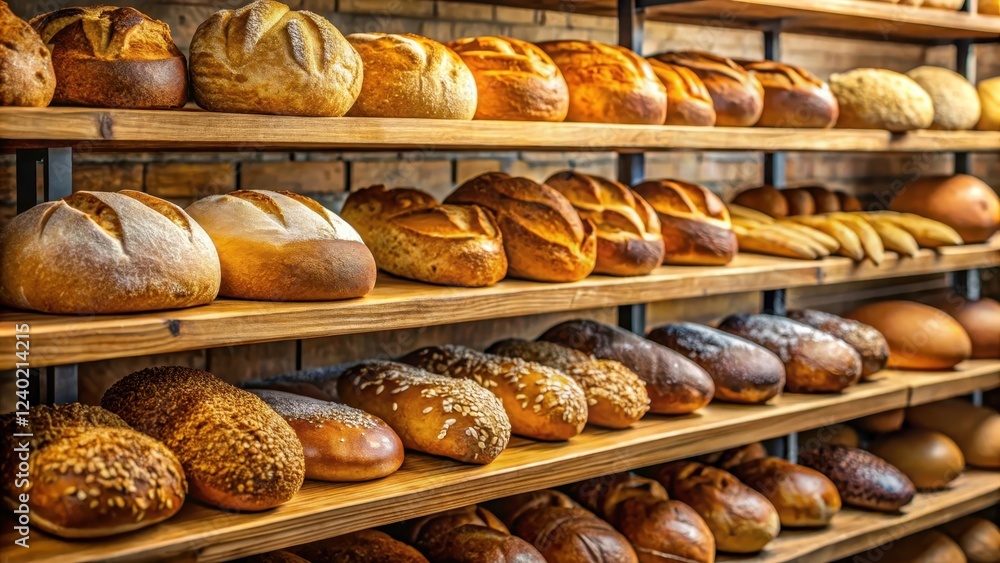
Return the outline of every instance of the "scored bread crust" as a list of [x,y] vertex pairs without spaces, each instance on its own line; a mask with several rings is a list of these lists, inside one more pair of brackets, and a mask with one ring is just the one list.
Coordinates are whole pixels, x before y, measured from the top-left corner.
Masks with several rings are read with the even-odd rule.
[[834,127],[839,116],[839,105],[828,85],[810,72],[802,68],[773,61],[759,61],[745,62],[740,61],[741,65],[759,80],[764,90],[764,102],[762,114],[756,125],[764,127],[821,128]]
[[709,92],[715,109],[717,126],[753,126],[759,121],[764,108],[764,88],[755,76],[728,58],[696,51],[662,53],[651,57],[662,62],[688,68],[700,78]]
[[658,216],[665,245],[662,263],[684,265],[725,265],[732,261],[738,249],[728,210],[720,198],[703,186],[676,180],[651,180],[639,184],[633,188],[655,211]]
[[703,81],[689,68],[664,62],[653,58],[648,58],[656,76],[666,88],[667,94],[667,116],[664,124],[669,125],[700,126],[714,126],[717,118],[713,100]]
[[0,106],[46,107],[51,101],[55,91],[56,81],[50,52],[34,29],[25,21],[17,17],[9,8],[7,2],[0,0],[0,36],[5,40],[0,45],[0,76],[4,77],[0,85]]

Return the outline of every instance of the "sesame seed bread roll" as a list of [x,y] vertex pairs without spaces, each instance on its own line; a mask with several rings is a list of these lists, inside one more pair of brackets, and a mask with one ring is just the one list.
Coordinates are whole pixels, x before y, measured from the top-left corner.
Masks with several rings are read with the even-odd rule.
[[549,342],[533,342],[517,339],[508,339],[494,344],[486,351],[500,356],[520,358],[530,362],[535,362],[559,370],[575,380],[583,390],[587,400],[588,423],[611,428],[627,428],[640,419],[648,412],[650,400],[643,381],[632,371],[618,361],[598,359],[577,350]]
[[470,463],[484,465],[493,461],[505,448],[510,438],[511,424],[498,398],[472,381],[437,375],[409,365],[384,361],[370,361],[348,368],[339,379],[337,387],[340,398],[345,404],[362,409],[384,420],[398,435],[406,448]]
[[303,446],[305,457],[305,478],[329,481],[364,481],[384,477],[396,471],[403,463],[404,453],[402,442],[392,429],[380,419],[365,412],[345,405],[274,390],[250,390],[286,420],[295,432]]
[[189,482],[191,495],[205,503],[230,510],[251,511],[263,510],[287,502],[301,488],[305,470],[303,447],[288,423],[256,396],[227,383],[208,372],[182,367],[155,367],[133,373],[116,382],[102,397],[101,406],[117,414],[134,428],[164,442],[180,459]]
[[463,346],[445,345],[437,347],[427,347],[410,353],[401,360],[431,372],[452,377],[470,379],[489,390],[500,399],[510,421],[513,434],[540,440],[567,440],[580,433],[587,422],[587,400],[583,390],[573,379],[553,368],[518,358],[508,358],[479,352]]

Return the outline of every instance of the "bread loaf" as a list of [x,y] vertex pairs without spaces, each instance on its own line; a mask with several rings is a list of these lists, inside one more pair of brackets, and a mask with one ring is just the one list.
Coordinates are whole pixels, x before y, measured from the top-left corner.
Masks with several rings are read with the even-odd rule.
[[917,490],[936,490],[944,488],[962,473],[965,466],[964,456],[956,443],[942,433],[918,428],[910,428],[880,438],[870,447],[870,451],[902,471],[913,483]]
[[510,436],[510,422],[499,399],[487,390],[472,381],[433,374],[417,368],[393,362],[369,361],[350,368],[339,379],[337,387],[341,400],[348,405],[364,410],[384,420],[398,435],[406,448],[476,464],[489,464],[505,449]]
[[820,527],[828,525],[841,506],[840,496],[834,484],[822,474],[812,469],[798,465],[777,457],[767,457],[747,461],[734,467],[730,471],[745,484],[762,494],[777,510],[782,527],[788,528],[807,527]]
[[799,433],[798,438],[799,450],[814,449],[822,445],[837,445],[852,448],[860,448],[860,437],[857,431],[847,424],[833,424],[835,425],[826,426]]
[[14,106],[43,107],[48,106],[54,95],[56,84],[51,54],[35,30],[25,21],[15,16],[5,1],[0,0],[0,37],[4,37],[4,43],[0,45],[0,73],[5,78],[0,85],[0,106]]
[[930,128],[942,130],[963,130],[975,128],[981,116],[981,103],[975,87],[963,76],[949,69],[931,66],[922,66],[905,73],[926,91],[932,99],[934,111],[934,119]]
[[883,547],[880,552],[885,554],[891,561],[902,563],[966,563],[967,559],[959,546],[947,536],[936,530],[926,530],[919,533],[903,538]]
[[979,0],[978,9],[978,14],[996,15],[1000,15],[1000,0]]
[[60,200],[44,203],[16,216],[0,230],[0,304],[49,313],[73,314],[120,313],[188,307],[210,303],[218,295],[220,280],[219,258],[211,240],[202,228],[177,206],[141,192],[126,190],[118,193],[78,192]]
[[228,194],[211,196],[194,202],[186,210],[208,233],[218,251],[222,269],[221,295],[238,298],[278,301],[336,300],[365,296],[374,286],[377,273],[374,258],[356,231],[342,219],[311,198],[286,191],[240,190]]
[[289,423],[302,444],[305,457],[305,478],[332,481],[363,481],[380,478],[395,472],[403,463],[403,446],[398,436],[381,420],[360,410],[344,405],[273,390],[251,390]]
[[117,414],[132,427],[161,441],[174,452],[182,464],[189,483],[191,496],[205,503],[231,510],[256,511],[274,507],[288,501],[300,488],[304,480],[305,460],[302,446],[290,425],[255,395],[230,385],[208,372],[182,367],[156,367],[133,373],[116,382],[102,397],[101,406]]
[[473,73],[478,93],[478,102],[474,119],[489,120],[542,121],[560,122],[566,118],[569,107],[569,92],[566,82],[559,69],[548,55],[534,44],[508,37],[485,36],[472,38],[465,38],[450,42],[448,47],[456,51]]
[[1000,198],[992,188],[974,176],[960,174],[952,176],[931,176],[923,177],[906,185],[894,198],[890,205],[891,210],[904,213],[912,213],[941,222],[955,229],[966,243],[977,243],[985,241],[1000,229]]
[[725,265],[732,261],[737,251],[737,245],[728,210],[720,198],[703,186],[675,180],[643,181],[633,189],[652,206],[659,218],[665,246],[663,264],[696,265]]
[[567,121],[582,122],[638,124],[658,125],[664,123],[667,112],[667,99],[666,90],[647,61],[632,51],[620,46],[587,41],[550,41],[538,44],[552,59],[561,71],[568,85],[570,100]]
[[685,67],[693,71],[704,83],[712,99],[717,118],[716,126],[751,126],[757,123],[761,116],[764,108],[764,88],[756,77],[730,59],[702,52],[688,51],[656,54],[652,58],[664,63]]
[[153,19],[131,7],[95,6],[66,8],[37,16],[30,22],[52,52],[52,64],[56,79],[53,103],[60,104],[120,108],[160,108],[181,107],[186,103],[188,90],[187,68],[184,56],[174,43],[167,24]]
[[785,368],[780,359],[770,351],[751,342],[707,326],[687,322],[663,325],[654,329],[649,333],[648,338],[685,356],[701,366],[713,379],[715,386],[715,398],[724,401],[748,404],[762,404],[779,394],[785,383]]
[[969,335],[972,346],[971,359],[1000,359],[1000,302],[990,298],[984,297],[977,301],[969,301],[959,296],[953,296],[933,303],[958,321]]
[[577,349],[598,358],[614,360],[620,362],[633,371],[645,382],[650,399],[650,411],[659,414],[686,414],[704,407],[714,395],[714,384],[710,376],[700,367],[680,354],[644,338],[620,328],[587,320],[572,320],[553,326],[538,339]]
[[963,6],[966,0],[924,0],[922,5],[924,8],[939,9],[954,11],[960,10]]
[[875,433],[887,433],[896,431],[901,429],[905,420],[905,408],[897,408],[865,416],[851,421],[852,426],[866,432]]
[[971,356],[971,342],[968,335],[959,323],[942,311],[929,306],[909,301],[884,301],[861,306],[850,313],[845,317],[870,325],[885,336],[890,351],[887,366],[891,368],[926,370],[948,370]]
[[844,341],[856,350],[862,359],[862,377],[867,379],[885,367],[889,356],[889,347],[885,337],[873,327],[858,321],[837,316],[833,314],[816,310],[804,309],[788,311],[787,316],[791,319],[806,324],[823,331]]
[[741,62],[742,66],[761,82],[764,91],[763,111],[756,125],[766,127],[778,127],[829,128],[836,124],[839,114],[839,107],[836,99],[827,84],[803,68],[771,61],[757,61],[755,62]]
[[790,210],[787,201],[783,195],[782,192],[772,186],[762,186],[746,190],[741,192],[733,199],[733,203],[759,211],[772,217],[781,218],[790,215]]
[[544,183],[558,191],[570,201],[582,219],[591,221],[596,226],[597,240],[597,255],[594,273],[622,276],[645,275],[661,264],[664,251],[664,240],[661,232],[659,219],[653,209],[644,199],[622,184],[602,178],[568,170],[551,175]]
[[427,559],[416,549],[397,540],[382,532],[374,530],[364,530],[337,537],[290,548],[290,551],[312,563],[428,563]]
[[833,74],[830,79],[830,86],[838,101],[841,113],[836,127],[862,129],[885,129],[896,132],[929,128],[934,121],[934,106],[930,95],[913,80],[905,75],[882,69],[860,68],[841,74]]
[[508,275],[538,281],[561,282],[576,281],[589,275],[595,267],[597,247],[595,229],[590,221],[581,219],[569,200],[553,188],[525,178],[515,178],[503,173],[486,173],[468,181],[446,198],[445,203],[478,205],[491,211],[496,219],[501,232],[508,263]]
[[812,196],[815,208],[815,213],[820,214],[836,212],[841,211],[841,206],[840,199],[836,193],[822,186],[808,186],[800,188],[805,190]]
[[235,560],[238,563],[311,563],[289,551],[279,550],[256,555]]
[[907,425],[940,432],[952,439],[959,447],[968,465],[990,469],[1000,469],[1000,415],[993,409],[974,406],[965,401],[954,399],[941,401],[908,408],[906,414]]
[[441,205],[430,195],[415,189],[403,188],[390,189],[380,184],[352,192],[348,197],[341,212],[342,218],[355,228],[372,253],[379,268],[394,275],[436,284],[475,287],[490,286],[504,278],[507,271],[507,261],[499,228],[491,215],[478,206]]
[[978,130],[991,131],[1000,131],[1000,77],[997,77],[980,81],[977,86],[977,91],[980,98],[981,110],[981,117],[976,127]]
[[723,321],[719,328],[760,345],[775,353],[786,366],[785,389],[790,392],[807,393],[838,392],[857,382],[862,373],[862,361],[858,353],[845,342],[813,327],[782,317],[771,315],[732,315]]
[[841,211],[847,212],[864,211],[864,209],[859,199],[853,195],[842,191],[836,191],[835,193],[839,198]]
[[692,460],[709,465],[715,466],[728,471],[741,464],[750,461],[765,458],[769,456],[768,452],[761,442],[752,442],[752,443],[696,457]]
[[969,563],[996,563],[1000,557],[1000,528],[994,523],[984,518],[973,516],[968,516],[944,524],[938,529],[947,535],[960,546]]
[[785,199],[788,206],[788,215],[793,216],[810,216],[816,214],[816,207],[815,202],[812,196],[807,190],[799,188],[788,188],[779,191]]
[[426,37],[413,34],[353,33],[346,38],[356,50],[364,64],[364,78],[361,91],[347,115],[358,117],[424,118],[470,120],[476,115],[477,99],[476,81],[472,72],[456,53],[444,45]]
[[546,563],[544,559],[533,546],[524,540],[511,534],[499,519],[484,509],[475,505],[439,513],[406,523],[405,539],[436,563]]
[[831,445],[824,445],[817,448],[800,451],[798,463],[822,473],[836,485],[843,503],[852,506],[886,512],[894,512],[911,502],[915,492],[914,484],[900,470],[873,454],[860,449]]
[[616,361],[595,358],[577,350],[549,342],[532,342],[515,339],[496,342],[487,352],[507,357],[516,357],[531,362],[536,362],[558,370],[575,380],[583,390],[587,400],[588,423],[611,428],[627,428],[637,421],[648,411],[650,401],[643,382],[633,371]]
[[711,96],[703,81],[689,68],[660,61],[654,58],[648,59],[656,76],[666,88],[667,96],[667,112],[665,125],[697,126],[714,126],[716,121],[716,114]]
[[513,434],[540,440],[566,440],[580,433],[587,422],[587,401],[582,388],[571,378],[557,370],[535,362],[483,353],[463,346],[444,345],[422,348],[403,357],[402,361],[433,373],[473,380],[497,396],[507,414]]

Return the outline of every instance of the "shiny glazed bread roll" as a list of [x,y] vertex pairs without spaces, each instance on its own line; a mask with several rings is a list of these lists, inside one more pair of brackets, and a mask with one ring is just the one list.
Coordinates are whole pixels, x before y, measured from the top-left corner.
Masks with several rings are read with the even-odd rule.
[[969,301],[962,297],[956,296],[952,296],[932,303],[948,313],[959,322],[969,335],[972,346],[971,359],[991,359],[1000,358],[1000,302],[990,298],[984,297],[977,301]]
[[937,530],[927,530],[901,539],[886,547],[883,552],[892,562],[907,563],[966,563],[967,560],[960,546],[947,536]]
[[984,518],[968,516],[942,525],[939,530],[943,532],[959,545],[970,563],[996,563],[1000,558],[1000,528],[994,523]]
[[744,483],[757,491],[770,501],[778,513],[782,527],[788,528],[805,527],[820,527],[828,525],[841,506],[840,496],[834,483],[818,471],[775,457],[765,457],[748,461],[731,468],[730,472]]
[[405,523],[404,540],[417,548],[435,563],[546,563],[544,559],[533,546],[521,538],[511,535],[506,526],[495,516],[484,508],[473,505],[434,514]]
[[889,206],[890,210],[906,213],[912,213],[941,222],[955,229],[966,243],[975,243],[984,242],[1000,229],[1000,196],[987,184],[974,176],[963,174],[950,176],[926,176],[904,185],[902,189],[893,199]]
[[887,366],[891,368],[926,370],[946,370],[971,357],[971,340],[960,324],[953,318],[944,312],[929,306],[909,301],[893,300],[862,305],[844,317],[870,325],[884,335],[890,350]]
[[0,36],[5,38],[4,44],[0,45],[0,73],[5,78],[0,86],[0,106],[44,107],[49,105],[54,95],[56,83],[51,54],[35,30],[25,21],[17,17],[10,9],[6,1],[0,0]]
[[662,62],[685,67],[693,71],[703,82],[710,94],[717,117],[716,126],[752,126],[758,122],[764,109],[764,89],[760,81],[753,75],[730,59],[703,52],[687,51],[663,53],[650,57]]
[[741,192],[733,199],[733,203],[756,210],[776,218],[782,218],[791,214],[788,203],[781,191],[772,186],[762,186],[746,190]]
[[963,400],[951,399],[908,408],[906,414],[907,425],[940,432],[952,439],[959,447],[969,465],[990,469],[1000,469],[1000,415],[995,410],[984,407],[977,407]]
[[839,107],[836,99],[827,84],[803,68],[772,61],[741,62],[741,65],[762,83],[764,91],[763,112],[756,125],[766,127],[775,127],[830,128],[838,121]]
[[701,79],[690,69],[686,67],[663,62],[654,58],[648,59],[655,74],[667,89],[667,115],[664,125],[701,126],[714,126],[716,121],[716,114],[713,101],[708,90]]
[[962,453],[957,444],[942,433],[918,428],[910,428],[880,438],[869,448],[871,452],[899,469],[906,474],[918,490],[935,490],[944,488],[962,473],[965,467],[965,461]]
[[862,360],[862,377],[867,379],[885,367],[889,357],[889,348],[885,337],[873,327],[858,321],[837,316],[831,313],[808,309],[792,310],[787,312],[788,318],[814,327],[843,340],[858,352]]
[[428,563],[428,561],[417,549],[397,540],[382,532],[368,529],[329,539],[289,548],[295,554],[311,563]]
[[799,463],[823,474],[835,484],[844,504],[885,512],[893,512],[910,503],[915,493],[915,486],[902,471],[875,455],[860,449],[829,445],[824,445],[817,448],[802,451],[799,455]]

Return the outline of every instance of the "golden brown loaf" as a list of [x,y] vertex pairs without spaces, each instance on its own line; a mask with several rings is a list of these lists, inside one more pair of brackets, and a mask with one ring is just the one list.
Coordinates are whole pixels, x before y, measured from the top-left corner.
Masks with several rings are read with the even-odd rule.
[[830,445],[824,445],[817,448],[801,451],[799,457],[799,463],[823,474],[835,484],[844,504],[878,511],[893,512],[910,503],[915,493],[914,485],[904,473],[884,460],[866,451],[854,448]]
[[922,66],[905,73],[919,84],[931,96],[935,114],[931,129],[952,130],[964,130],[974,128],[981,116],[981,102],[975,87],[963,76],[949,69],[932,66]]
[[979,0],[978,11],[981,14],[1000,15],[1000,0]]
[[895,196],[890,205],[891,210],[906,213],[912,213],[941,222],[955,229],[961,236],[965,243],[976,243],[985,241],[1000,229],[1000,196],[988,185],[976,177],[964,174],[949,176],[930,176],[921,178],[904,186],[902,190]]
[[859,199],[853,195],[840,190],[835,192],[839,200],[840,204],[840,210],[845,212],[864,211],[864,209]]
[[510,438],[511,426],[500,400],[486,389],[470,380],[437,375],[409,365],[382,361],[368,361],[348,369],[337,382],[337,389],[342,402],[381,418],[397,433],[406,448],[476,464],[489,464],[504,450]]
[[253,511],[268,509],[288,501],[300,488],[304,480],[305,460],[302,446],[289,424],[256,396],[227,383],[208,372],[182,367],[156,367],[133,373],[116,382],[102,397],[101,406],[119,415],[132,427],[161,441],[174,452],[182,464],[189,483],[191,496],[208,504],[232,510]]
[[663,263],[685,265],[724,265],[732,261],[737,252],[737,244],[728,210],[720,198],[703,186],[676,180],[656,180],[643,182],[633,189],[651,205],[659,217],[665,248]]
[[473,505],[431,515],[408,522],[405,526],[405,539],[436,563],[545,563],[545,559],[530,543],[516,536],[512,536],[504,524],[495,516],[484,508]]
[[977,91],[980,97],[981,109],[982,112],[980,120],[976,126],[977,130],[996,131],[1000,130],[1000,77],[996,77],[989,79],[980,81],[977,86]]
[[566,82],[559,69],[548,55],[534,44],[508,37],[485,36],[472,38],[465,38],[450,42],[447,46],[456,51],[473,73],[478,93],[478,103],[474,119],[487,120],[543,121],[560,122],[566,118],[569,108],[569,92]]
[[711,453],[696,457],[691,460],[715,466],[728,471],[741,464],[748,461],[765,458],[769,456],[768,452],[761,442],[754,442],[741,446]]
[[587,421],[587,401],[583,389],[571,378],[559,371],[544,365],[519,358],[501,357],[454,344],[422,348],[403,357],[402,361],[433,373],[472,380],[487,389],[499,398],[511,424],[511,433],[539,440],[566,440],[581,433]]
[[946,370],[971,357],[971,342],[968,335],[959,323],[944,312],[929,306],[909,301],[884,301],[861,306],[845,316],[872,326],[885,337],[890,351],[887,366],[891,368],[929,370]]
[[180,509],[187,492],[187,485],[181,465],[174,454],[160,442],[133,430],[117,416],[101,408],[74,403],[60,406],[34,406],[29,413],[32,436],[27,439],[31,457],[30,469],[18,469],[19,454],[15,449],[26,440],[12,435],[25,430],[15,425],[15,413],[0,415],[1,446],[0,473],[4,479],[1,497],[10,510],[27,510],[20,495],[30,493],[30,516],[32,525],[56,536],[67,538],[97,538],[140,529],[170,518]]
[[742,191],[733,199],[733,203],[759,211],[772,217],[781,218],[788,216],[790,212],[788,203],[781,191],[772,186],[762,186]]
[[812,197],[816,214],[820,214],[842,211],[841,206],[840,199],[836,193],[822,186],[805,186],[801,188],[808,192]]
[[922,7],[935,9],[939,9],[955,11],[961,9],[965,2],[965,0],[923,0]]
[[833,74],[830,79],[830,86],[839,103],[840,111],[837,127],[863,129],[885,129],[895,132],[929,128],[934,121],[934,107],[930,95],[912,79],[902,74],[882,69],[860,68],[841,74]]
[[658,54],[651,57],[662,62],[685,67],[693,71],[703,82],[711,96],[717,117],[716,126],[752,126],[758,122],[764,109],[764,89],[760,81],[753,75],[730,59],[703,52],[687,51]]
[[550,41],[538,44],[552,59],[561,71],[568,85],[570,100],[567,121],[582,122],[638,124],[663,125],[667,112],[667,95],[664,87],[647,61],[632,51],[623,47],[587,41]]
[[887,560],[900,563],[967,563],[967,560],[960,546],[947,536],[936,530],[926,530],[895,541],[888,545],[878,548],[879,552],[885,555]]
[[221,295],[246,299],[282,301],[333,300],[361,297],[374,287],[377,272],[374,259],[358,233],[342,219],[313,199],[286,191],[239,190],[225,195],[208,196],[188,206],[187,211],[208,233],[218,251],[222,269]]
[[274,390],[250,390],[286,420],[295,432],[303,447],[305,458],[305,478],[332,481],[363,481],[380,478],[395,472],[402,464],[404,455],[402,443],[393,430],[381,420],[360,410],[345,405]]
[[427,559],[415,548],[394,539],[384,532],[368,529],[329,539],[289,548],[290,551],[311,563],[428,563]]
[[17,308],[67,314],[119,313],[188,307],[210,303],[218,295],[220,280],[219,258],[210,238],[194,220],[174,204],[140,192],[126,190],[119,192],[78,192],[57,201],[44,203],[16,216],[0,230],[0,303]]
[[595,225],[597,234],[597,255],[594,273],[624,276],[648,274],[662,262],[664,250],[664,241],[660,228],[660,221],[652,208],[644,199],[622,184],[599,177],[572,171],[562,171],[551,176],[544,182],[558,191],[570,201],[583,220],[589,220]]
[[1000,557],[1000,528],[994,523],[984,518],[968,516],[942,525],[939,530],[943,532],[959,545],[970,563],[996,563]]
[[787,316],[791,319],[814,327],[843,340],[858,352],[862,360],[862,377],[867,378],[873,375],[885,367],[889,356],[889,348],[885,337],[873,327],[855,320],[843,318],[833,314],[816,310],[804,309],[788,311]]
[[0,37],[4,37],[0,48],[0,73],[3,77],[3,81],[0,85],[0,106],[14,106],[43,107],[48,106],[53,97],[56,85],[51,54],[35,30],[26,22],[13,14],[5,1],[0,0]]
[[857,430],[846,424],[836,424],[811,430],[800,433],[798,442],[800,450],[813,449],[822,445],[836,445],[854,448],[860,447],[860,436]]
[[466,525],[479,526],[510,534],[508,528],[493,514],[485,508],[475,505],[470,505],[462,507],[444,511],[407,521],[402,526],[401,536],[407,543],[416,547],[422,552],[427,553],[428,551],[441,552],[446,534],[456,528]]
[[820,527],[828,525],[834,516],[841,509],[841,499],[836,487],[830,480],[817,471],[776,457],[766,457],[747,461],[730,469],[731,473],[740,479],[743,483],[761,493],[777,510],[782,527],[794,528],[801,527]]
[[965,462],[962,452],[955,442],[940,432],[917,428],[911,428],[881,437],[868,449],[873,453],[902,471],[913,483],[917,490],[935,490],[944,488],[962,473],[965,467]]
[[257,0],[236,10],[222,10],[214,14],[199,26],[192,39],[190,49],[190,66],[194,98],[199,106],[212,111],[313,116],[342,116],[351,108],[362,87],[362,60],[340,32],[327,19],[308,11],[293,11],[285,4],[272,0]]
[[986,297],[974,302],[957,296],[952,297],[933,303],[952,316],[959,322],[969,335],[972,346],[971,359],[995,359],[1000,358],[1000,302]]
[[589,220],[582,220],[568,199],[553,188],[525,178],[513,177],[503,173],[493,172],[481,175],[467,182],[446,198],[445,203],[478,205],[492,212],[501,231],[508,264],[508,274],[515,277],[540,281],[560,282],[577,281],[592,273],[596,263],[597,241],[594,225]]
[[908,408],[906,414],[906,421],[908,425],[940,432],[952,439],[959,447],[969,465],[990,469],[1000,468],[1000,415],[994,409],[973,406],[965,400],[951,399]]
[[355,33],[346,37],[364,62],[364,79],[360,94],[346,115],[357,117],[425,118],[470,120],[475,116],[477,104],[477,86],[472,72],[459,56],[448,47],[431,39],[413,34]]
[[667,63],[653,58],[648,58],[656,76],[666,88],[668,101],[665,125],[700,126],[714,126],[716,121],[716,114],[711,96],[703,81],[690,69],[686,67]]
[[807,190],[800,188],[789,188],[780,190],[780,194],[784,197],[788,205],[788,215],[793,216],[808,216],[816,214],[816,205],[812,195]]
[[243,558],[236,560],[236,563],[310,563],[310,562],[288,551],[278,550]]
[[187,68],[184,56],[173,42],[168,24],[152,19],[131,7],[96,6],[67,8],[37,16],[31,20],[31,24],[51,50],[56,80],[53,103],[102,107],[139,108],[158,108],[181,107],[186,103],[188,90]]
[[905,408],[897,408],[865,416],[851,421],[852,426],[867,432],[876,433],[884,433],[893,432],[901,429],[905,420]]
[[839,107],[836,99],[827,84],[803,68],[771,61],[742,62],[742,66],[759,80],[764,90],[763,112],[756,126],[774,127],[830,128],[838,121]]

